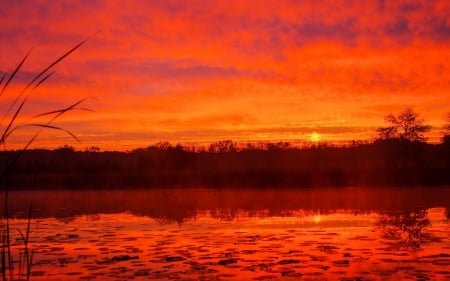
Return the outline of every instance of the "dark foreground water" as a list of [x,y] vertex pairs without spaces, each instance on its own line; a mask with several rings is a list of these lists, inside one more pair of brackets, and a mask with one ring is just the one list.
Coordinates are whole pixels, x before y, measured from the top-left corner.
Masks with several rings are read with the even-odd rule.
[[15,218],[10,221],[16,252],[21,251],[23,244],[17,229],[25,230],[27,207],[31,200],[33,205],[30,246],[34,252],[31,280],[450,280],[450,226],[449,222],[450,188],[384,189],[366,189],[362,188],[342,189],[270,190],[246,190],[176,189],[168,190],[12,192],[10,200],[10,212]]

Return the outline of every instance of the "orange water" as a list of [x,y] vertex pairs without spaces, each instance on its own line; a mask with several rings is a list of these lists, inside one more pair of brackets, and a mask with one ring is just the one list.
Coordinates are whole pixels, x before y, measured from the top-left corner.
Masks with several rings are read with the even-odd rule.
[[[450,226],[443,207],[435,207],[420,211],[378,212],[365,212],[354,210],[337,210],[325,212],[297,209],[283,216],[270,215],[270,210],[239,210],[231,213],[224,209],[208,210],[197,210],[194,216],[179,222],[168,219],[134,215],[130,213],[99,213],[61,218],[39,218],[32,221],[30,245],[34,252],[31,280],[298,280],[450,280]],[[11,229],[26,229],[26,220],[20,218],[11,220]],[[23,247],[17,233],[12,231],[16,251]],[[397,237],[386,237],[388,231],[397,233]],[[420,232],[414,241],[409,232]],[[415,212],[420,215],[409,216]],[[427,222],[423,228],[420,223]]]

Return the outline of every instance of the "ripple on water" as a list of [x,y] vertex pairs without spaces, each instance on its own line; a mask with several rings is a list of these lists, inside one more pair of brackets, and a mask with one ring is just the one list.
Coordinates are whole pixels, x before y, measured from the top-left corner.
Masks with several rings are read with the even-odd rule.
[[79,226],[76,233],[67,230],[67,225],[49,224],[41,236],[36,236],[34,268],[32,275],[38,281],[53,274],[54,280],[100,280],[239,280],[241,275],[247,280],[390,280],[394,276],[399,280],[406,278],[414,280],[450,280],[450,256],[445,245],[445,232],[441,233],[441,241],[432,241],[439,246],[439,254],[420,256],[420,253],[436,253],[436,251],[419,251],[413,259],[409,251],[398,251],[392,243],[381,243],[375,239],[369,227],[356,230],[365,235],[341,235],[337,228],[314,231],[307,228],[293,228],[292,224],[275,228],[264,227],[263,229],[245,226],[243,231],[231,223],[213,225],[208,231],[204,225],[192,223],[187,225],[169,224],[162,228],[147,224],[133,224],[133,232],[128,234],[128,222],[121,224],[112,220],[105,221],[102,219]]

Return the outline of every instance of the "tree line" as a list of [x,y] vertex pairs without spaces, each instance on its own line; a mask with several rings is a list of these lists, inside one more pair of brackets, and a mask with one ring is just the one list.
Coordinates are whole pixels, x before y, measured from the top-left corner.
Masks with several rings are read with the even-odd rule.
[[[150,188],[185,187],[238,187],[261,188],[295,187],[368,186],[433,186],[450,184],[450,121],[446,128],[446,132],[441,143],[433,144],[426,142],[425,133],[431,129],[412,109],[406,109],[397,115],[388,115],[386,119],[388,126],[377,129],[379,137],[373,142],[354,142],[350,145],[340,147],[329,144],[320,144],[302,147],[295,147],[286,142],[240,146],[235,142],[228,140],[213,143],[205,150],[163,143],[127,152],[109,151],[101,152],[95,147],[85,151],[77,151],[67,146],[53,150],[28,150],[9,173],[9,184],[15,188],[38,188],[43,189],[66,188],[70,189]],[[15,151],[2,151],[0,155],[1,161],[5,162],[14,157]]]

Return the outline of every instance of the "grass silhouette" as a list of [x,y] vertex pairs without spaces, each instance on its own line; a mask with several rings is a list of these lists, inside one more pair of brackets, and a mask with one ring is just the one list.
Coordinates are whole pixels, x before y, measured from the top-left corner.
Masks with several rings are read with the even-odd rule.
[[[36,140],[39,135],[46,129],[61,131],[69,135],[75,140],[79,142],[80,140],[70,131],[53,124],[57,119],[68,112],[75,110],[90,110],[79,106],[87,99],[81,99],[67,107],[42,113],[32,117],[29,122],[23,123],[18,123],[18,118],[22,112],[30,97],[35,91],[40,86],[53,75],[55,66],[83,45],[88,39],[82,41],[51,63],[31,79],[21,91],[16,95],[14,99],[9,105],[0,122],[1,133],[0,144],[4,150],[8,141],[13,134],[20,129],[27,127],[36,127],[37,131],[20,150],[16,151],[14,156],[10,160],[5,162],[0,174],[0,180],[3,184],[4,198],[3,212],[1,218],[0,233],[1,245],[0,256],[2,280],[29,280],[33,261],[33,251],[29,246],[32,212],[32,204],[29,205],[26,230],[24,232],[17,228],[22,244],[22,248],[17,261],[13,252],[11,240],[10,215],[8,211],[9,192],[10,186],[8,177],[11,169],[15,166],[17,162]],[[0,79],[0,98],[7,94],[9,88],[31,53],[30,50],[23,58],[11,74],[4,73]],[[34,122],[38,118],[46,118],[45,122]],[[15,268],[15,263],[18,263],[18,269]]]

